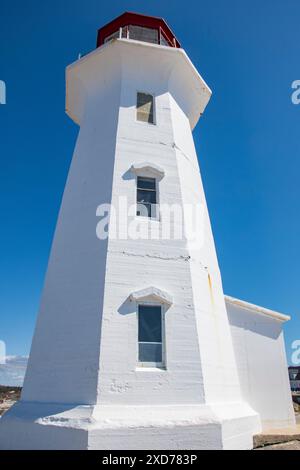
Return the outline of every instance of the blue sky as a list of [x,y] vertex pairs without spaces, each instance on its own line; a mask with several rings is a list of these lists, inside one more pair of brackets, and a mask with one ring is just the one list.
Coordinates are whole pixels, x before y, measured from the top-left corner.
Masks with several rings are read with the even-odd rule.
[[300,302],[299,295],[300,261],[299,247],[300,233],[299,203],[300,141],[299,137],[300,107],[291,103],[291,82],[300,78],[299,55],[300,35],[297,0],[226,0],[204,1],[152,0],[101,2],[97,0],[27,0],[1,0],[0,57],[0,79],[7,83],[7,105],[0,105],[0,201],[1,219],[0,242],[0,338],[6,342],[8,354],[28,354],[30,345],[57,215],[78,129],[64,112],[64,68],[82,53],[86,53],[95,47],[97,29],[126,10],[164,17],[172,28],[193,62],[213,91],[213,97],[194,133],[223,279],[224,289],[227,294],[293,315],[293,319],[285,327],[287,354],[290,361],[292,340],[300,339]]

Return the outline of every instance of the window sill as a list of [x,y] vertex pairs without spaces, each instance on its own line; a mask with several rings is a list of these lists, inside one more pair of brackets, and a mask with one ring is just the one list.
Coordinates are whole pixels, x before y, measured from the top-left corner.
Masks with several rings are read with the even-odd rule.
[[166,367],[164,366],[155,366],[137,366],[135,370],[136,371],[141,372],[139,371],[150,372],[162,372],[167,371]]
[[158,223],[160,222],[160,218],[152,217],[154,218],[150,217],[138,216],[136,214],[135,219],[135,220],[140,221],[144,223],[149,221],[151,222]]

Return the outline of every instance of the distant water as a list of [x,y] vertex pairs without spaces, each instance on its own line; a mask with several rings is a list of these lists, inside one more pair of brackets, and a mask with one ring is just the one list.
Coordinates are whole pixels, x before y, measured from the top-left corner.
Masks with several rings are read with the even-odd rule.
[[6,356],[6,364],[0,364],[0,385],[15,386],[22,386],[23,384],[28,358],[27,356]]

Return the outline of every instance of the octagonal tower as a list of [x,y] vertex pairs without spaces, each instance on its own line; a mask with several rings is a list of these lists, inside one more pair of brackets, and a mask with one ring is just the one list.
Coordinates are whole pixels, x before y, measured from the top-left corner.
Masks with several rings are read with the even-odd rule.
[[252,448],[252,434],[261,430],[258,415],[242,400],[216,253],[192,133],[209,100],[211,92],[163,19],[129,13],[125,13],[99,30],[96,49],[67,67],[66,111],[80,128],[58,218],[21,401],[12,408],[0,421],[0,446],[4,448],[121,449],[207,449]]

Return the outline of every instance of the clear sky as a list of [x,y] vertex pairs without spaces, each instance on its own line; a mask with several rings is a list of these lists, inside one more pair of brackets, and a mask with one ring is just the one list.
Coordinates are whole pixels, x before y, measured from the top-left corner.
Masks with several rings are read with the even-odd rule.
[[0,105],[0,203],[1,219],[0,242],[0,339],[6,341],[8,354],[28,354],[39,303],[54,228],[78,129],[64,112],[65,87],[64,70],[67,65],[95,47],[97,29],[126,10],[164,17],[172,28],[191,59],[213,91],[213,96],[194,134],[215,237],[225,292],[230,295],[292,315],[292,320],[285,327],[287,354],[290,362],[292,341],[300,338],[300,303],[299,294],[300,264],[299,246],[300,232],[299,204],[300,140],[299,135],[300,107],[291,103],[291,83],[300,77],[299,53],[300,33],[297,0],[216,0],[212,2],[200,0],[115,0],[111,2],[96,0],[0,0],[1,21],[0,34],[0,79],[7,83],[7,105]]

